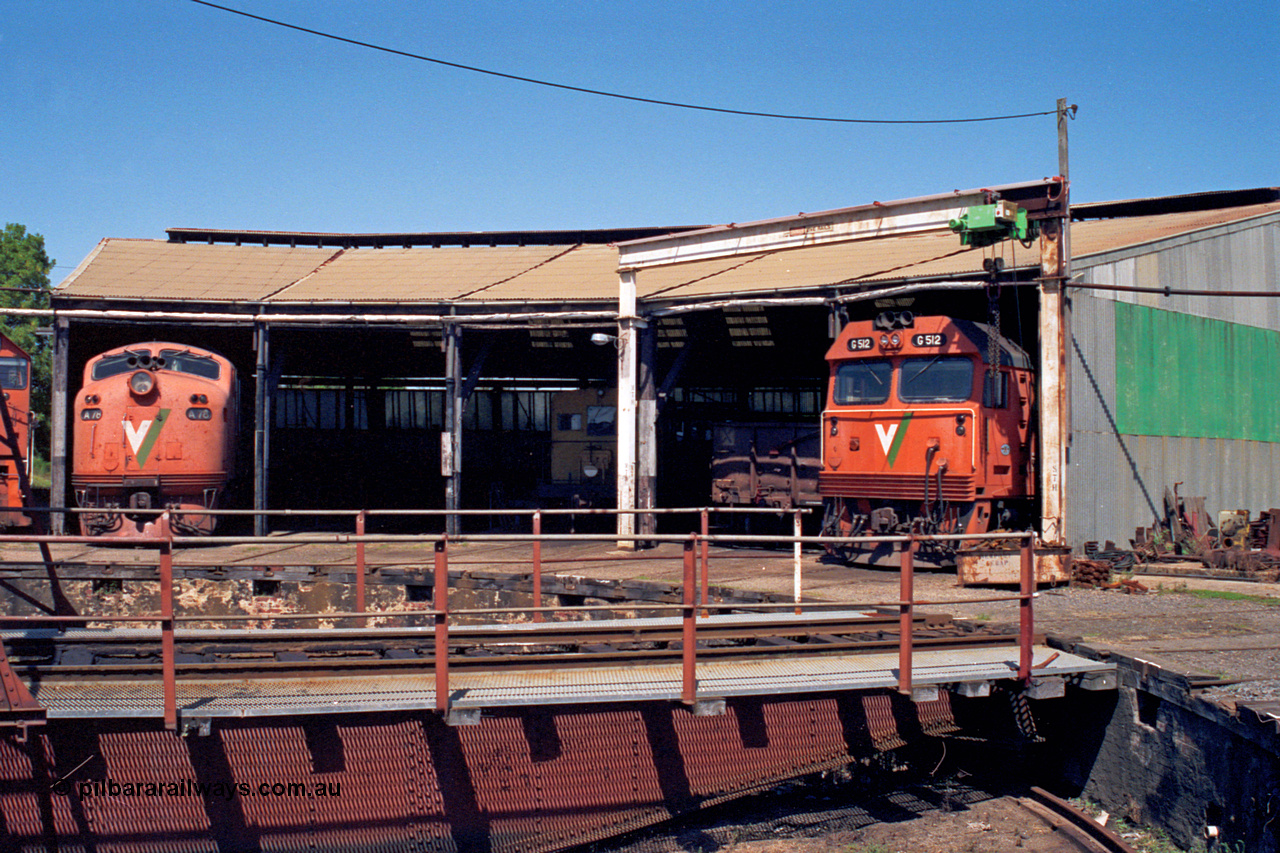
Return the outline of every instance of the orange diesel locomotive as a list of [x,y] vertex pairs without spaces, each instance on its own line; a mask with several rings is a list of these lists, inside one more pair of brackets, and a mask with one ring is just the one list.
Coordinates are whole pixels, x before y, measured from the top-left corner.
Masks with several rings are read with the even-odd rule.
[[[213,515],[182,513],[184,509],[214,509],[219,505],[229,481],[234,475],[239,390],[234,366],[218,353],[174,343],[150,342],[119,347],[90,359],[85,368],[83,387],[75,401],[73,486],[79,507],[133,510],[173,509],[172,530],[185,534],[211,533],[216,523]],[[155,512],[80,514],[82,534],[133,538],[159,532]]]
[[[1033,520],[1035,374],[1027,353],[985,324],[945,317],[913,317],[910,312],[885,312],[872,321],[849,322],[829,350],[830,384],[823,419],[823,461],[818,487],[827,505],[828,530],[845,535],[928,533],[977,533],[1024,526]],[[856,547],[847,556],[853,561],[896,566],[897,557],[890,543]],[[954,565],[954,545],[928,541],[918,550],[919,561],[941,567]]]
[[[30,409],[30,356],[6,336],[0,333],[0,388],[3,392],[4,406],[0,423],[0,480],[4,481],[0,496],[8,507],[25,507],[23,481],[29,483],[32,446],[32,423]],[[0,511],[0,527],[20,527],[32,525],[31,518],[19,511]]]

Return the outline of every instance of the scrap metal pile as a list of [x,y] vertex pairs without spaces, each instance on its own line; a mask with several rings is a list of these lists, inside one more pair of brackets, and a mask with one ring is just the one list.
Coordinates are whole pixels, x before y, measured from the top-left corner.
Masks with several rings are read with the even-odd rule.
[[1198,563],[1207,570],[1224,571],[1236,576],[1260,580],[1276,580],[1280,575],[1280,509],[1270,509],[1251,520],[1249,510],[1223,510],[1213,517],[1206,510],[1204,497],[1182,498],[1175,486],[1164,491],[1163,516],[1155,519],[1152,526],[1136,529],[1128,551],[1118,549],[1111,541],[1100,550],[1096,543],[1086,543],[1084,558],[1073,563],[1073,579],[1091,585],[1109,584],[1111,571],[1130,571],[1139,566],[1152,563]]

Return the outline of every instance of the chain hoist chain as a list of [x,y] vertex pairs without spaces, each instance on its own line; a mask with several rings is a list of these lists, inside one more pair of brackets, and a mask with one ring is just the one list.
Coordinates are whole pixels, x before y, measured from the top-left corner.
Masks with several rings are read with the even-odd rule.
[[992,333],[989,337],[988,346],[988,369],[993,377],[998,373],[1000,348],[1000,333],[1001,323],[999,303],[999,285],[995,284],[988,289],[989,307],[989,317]]
[[988,300],[988,316],[991,332],[988,336],[988,344],[987,361],[991,387],[994,394],[999,367],[1001,327],[1000,309],[999,305],[1000,289],[999,277],[1003,267],[1003,259],[994,257],[989,263],[985,264],[990,275],[986,288]]

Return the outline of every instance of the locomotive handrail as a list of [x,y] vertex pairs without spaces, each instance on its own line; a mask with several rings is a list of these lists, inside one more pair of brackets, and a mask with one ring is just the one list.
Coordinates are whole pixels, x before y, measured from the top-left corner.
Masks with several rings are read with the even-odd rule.
[[[681,543],[683,569],[680,602],[628,605],[629,610],[648,612],[679,610],[682,628],[681,701],[691,705],[697,702],[697,611],[744,609],[767,611],[801,608],[798,579],[794,603],[710,604],[708,592],[708,546],[713,543],[792,544],[798,550],[803,545],[839,545],[853,543],[890,543],[901,553],[899,600],[865,604],[804,602],[811,612],[850,606],[896,608],[899,613],[898,691],[913,695],[913,621],[916,607],[946,603],[914,598],[914,554],[917,544],[928,541],[1018,541],[1021,555],[1020,588],[1018,593],[977,599],[982,602],[1019,601],[1018,663],[1017,678],[1025,683],[1031,678],[1034,582],[1034,533],[1030,531],[977,534],[933,534],[869,536],[808,536],[796,535],[735,535],[706,533],[705,514],[713,508],[691,510],[667,509],[668,513],[697,511],[703,518],[703,531],[685,534],[544,533],[536,528],[543,511],[528,511],[535,521],[534,534],[476,533],[447,536],[439,533],[389,534],[364,532],[364,520],[377,511],[356,512],[357,533],[302,533],[266,537],[154,535],[128,540],[131,545],[156,548],[160,591],[160,613],[122,616],[67,615],[0,616],[0,625],[40,623],[159,623],[165,726],[176,731],[178,723],[176,692],[176,626],[189,622],[221,623],[345,619],[358,620],[363,626],[371,616],[430,619],[433,627],[437,711],[449,711],[449,658],[450,622],[459,617],[525,613],[538,622],[546,613],[614,610],[617,605],[542,606],[540,581],[534,585],[533,606],[450,609],[448,555],[451,544],[523,541],[533,546],[535,569],[539,568],[541,544],[548,542],[592,542]],[[174,551],[187,545],[278,543],[356,544],[356,610],[344,611],[225,615],[189,615],[175,613]],[[430,543],[434,551],[432,607],[368,611],[362,592],[367,571],[363,545],[377,543]],[[0,542],[106,544],[101,537],[2,534]],[[398,514],[447,514],[443,511],[389,511]],[[330,511],[293,511],[299,514],[334,514]],[[698,550],[703,551],[699,589]],[[799,516],[799,508],[785,511]]]

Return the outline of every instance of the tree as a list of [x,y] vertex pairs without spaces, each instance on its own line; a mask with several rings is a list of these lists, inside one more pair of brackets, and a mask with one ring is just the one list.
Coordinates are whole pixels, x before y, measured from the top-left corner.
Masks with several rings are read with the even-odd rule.
[[48,448],[49,418],[51,394],[51,348],[48,337],[36,335],[37,328],[48,323],[48,317],[14,316],[3,313],[5,308],[49,308],[51,287],[49,275],[54,263],[46,254],[43,235],[28,234],[22,224],[8,223],[0,235],[0,326],[5,334],[32,357],[31,380],[31,409],[39,418],[37,429],[37,445]]

